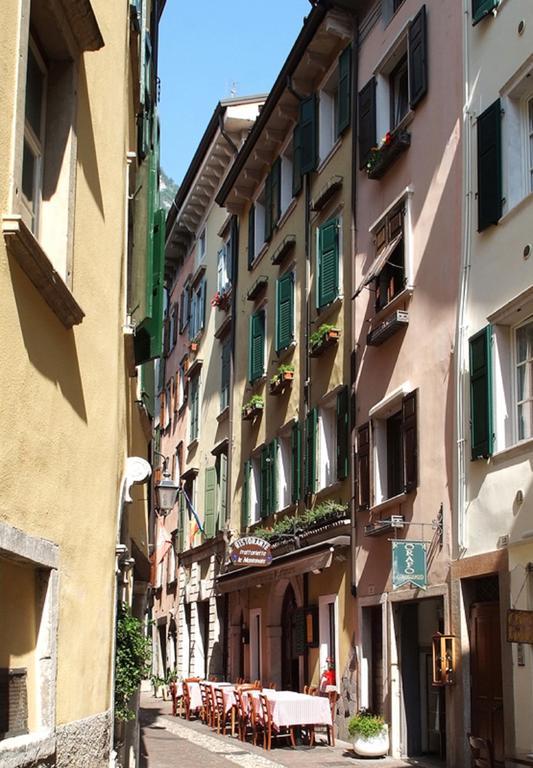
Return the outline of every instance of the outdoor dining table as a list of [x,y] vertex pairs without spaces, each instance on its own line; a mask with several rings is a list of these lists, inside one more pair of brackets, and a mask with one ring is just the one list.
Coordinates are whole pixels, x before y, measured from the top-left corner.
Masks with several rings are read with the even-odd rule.
[[284,727],[303,725],[332,725],[332,716],[329,699],[321,696],[313,696],[290,691],[275,691],[269,690],[255,691],[246,692],[251,695],[254,708],[258,710],[260,704],[259,699],[259,694],[264,693],[271,703],[273,723],[278,727]]

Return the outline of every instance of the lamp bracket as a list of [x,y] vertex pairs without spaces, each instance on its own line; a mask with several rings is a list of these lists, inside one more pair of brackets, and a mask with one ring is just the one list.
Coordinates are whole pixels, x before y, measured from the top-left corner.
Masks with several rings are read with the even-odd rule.
[[151,475],[152,469],[148,461],[140,457],[133,456],[127,458],[126,463],[124,494],[124,500],[127,502],[132,502],[133,500],[130,493],[131,486],[136,483],[144,483]]

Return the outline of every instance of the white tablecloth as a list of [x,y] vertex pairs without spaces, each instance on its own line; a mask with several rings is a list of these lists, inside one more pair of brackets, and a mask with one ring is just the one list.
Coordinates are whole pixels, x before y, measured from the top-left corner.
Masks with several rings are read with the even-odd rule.
[[193,710],[198,709],[202,707],[202,700],[201,695],[200,686],[198,682],[188,682],[187,685],[189,690],[190,696],[190,709]]
[[[332,725],[332,719],[329,699],[325,697],[308,695],[289,691],[263,691],[271,703],[272,715],[272,720],[277,727],[297,725]],[[259,691],[251,691],[255,711],[260,711]]]

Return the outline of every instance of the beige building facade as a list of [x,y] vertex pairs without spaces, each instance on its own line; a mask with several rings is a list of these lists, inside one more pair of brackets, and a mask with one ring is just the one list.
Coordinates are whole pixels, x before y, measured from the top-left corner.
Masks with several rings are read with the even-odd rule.
[[[0,594],[0,763],[4,766],[107,766],[112,757],[115,612],[117,601],[129,603],[140,618],[149,577],[147,491],[150,420],[140,404],[136,364],[157,355],[157,345],[141,351],[135,327],[147,329],[158,314],[157,306],[144,302],[150,275],[150,296],[160,293],[155,273],[156,251],[148,245],[158,238],[155,226],[157,154],[154,112],[155,65],[146,58],[147,38],[157,41],[157,26],[163,4],[117,4],[85,0],[68,3],[14,0],[5,4],[0,39],[1,110],[0,143],[1,154],[0,185],[2,304],[0,315],[3,378],[1,419]],[[151,196],[146,189],[134,204],[144,222],[134,243],[132,229],[135,212],[127,200],[149,164],[154,178]],[[123,765],[134,763],[135,733],[123,736],[130,742]],[[138,144],[138,123],[144,130],[144,143]],[[134,318],[129,309],[143,305]]]

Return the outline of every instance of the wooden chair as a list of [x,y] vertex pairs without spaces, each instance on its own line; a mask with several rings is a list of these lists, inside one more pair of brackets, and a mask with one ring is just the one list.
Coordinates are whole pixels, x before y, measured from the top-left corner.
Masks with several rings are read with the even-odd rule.
[[177,684],[174,680],[169,685],[172,703],[172,714],[174,717],[178,716],[178,708],[179,710],[179,714],[181,715],[183,711],[183,695],[178,695],[178,689]]
[[226,727],[227,715],[225,709],[223,693],[222,688],[214,688],[214,694],[213,711],[214,717],[213,728],[216,723],[217,733],[222,732],[224,736],[226,733]]
[[246,741],[247,730],[249,729],[253,738],[253,732],[252,723],[250,715],[250,708],[245,700],[242,691],[238,690],[234,691],[236,714],[237,712],[237,726],[239,739],[244,742]]
[[283,727],[279,727],[273,722],[271,704],[266,695],[260,693],[259,696],[261,714],[260,718],[263,731],[263,747],[268,750],[271,750],[272,734],[277,738],[290,737],[292,748],[296,746],[295,741],[294,726]]
[[257,690],[262,690],[263,687],[261,681],[259,680],[255,680],[253,684],[254,688]]
[[331,746],[335,746],[335,724],[336,706],[339,696],[338,691],[328,691],[328,697],[330,706],[332,721],[332,726],[326,726],[327,732],[328,744]]
[[487,739],[467,734],[472,758],[472,764],[473,768],[495,768],[493,748],[491,741]]
[[273,690],[277,690],[277,684],[274,682],[270,682],[268,685],[269,688]]
[[[198,679],[190,678],[183,681],[183,701],[185,713],[185,718],[189,721],[191,718],[191,697],[189,687],[189,683],[194,682],[198,682]],[[194,711],[197,715],[199,710],[195,707]]]

